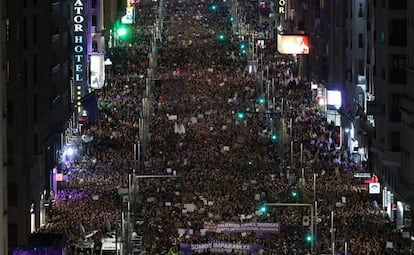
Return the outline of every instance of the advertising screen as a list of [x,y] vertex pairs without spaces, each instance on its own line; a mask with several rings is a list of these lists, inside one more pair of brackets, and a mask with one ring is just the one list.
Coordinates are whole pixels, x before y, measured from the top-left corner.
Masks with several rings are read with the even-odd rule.
[[342,100],[341,91],[333,90],[327,90],[327,103],[328,107],[331,106],[332,106],[336,109],[339,109],[342,105]]
[[105,79],[105,75],[104,58],[103,54],[91,54],[90,57],[90,86],[94,89],[99,89],[103,87]]
[[277,49],[280,54],[309,54],[309,37],[308,35],[300,34],[301,35],[295,34],[278,34],[277,37]]

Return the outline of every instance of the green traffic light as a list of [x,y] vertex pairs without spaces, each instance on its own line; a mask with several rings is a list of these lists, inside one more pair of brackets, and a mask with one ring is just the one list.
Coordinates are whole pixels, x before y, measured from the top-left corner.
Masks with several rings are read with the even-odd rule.
[[234,17],[232,16],[230,16],[229,20],[231,21],[229,22],[234,22]]
[[237,117],[239,120],[243,120],[245,117],[245,113],[243,112],[238,112]]
[[268,209],[266,205],[261,205],[259,209],[260,212],[262,213],[266,213]]
[[220,41],[224,41],[225,40],[225,36],[223,34],[219,34],[218,38]]
[[121,27],[117,29],[117,34],[119,37],[123,37],[127,35],[127,33],[128,33],[126,28],[125,27]]
[[[276,141],[277,139],[277,135],[276,134],[272,134],[271,137],[271,138],[272,141]],[[293,194],[292,193],[292,195],[293,195]]]
[[307,234],[305,237],[305,241],[309,243],[312,242],[312,235],[311,234]]
[[210,8],[212,11],[216,11],[217,9],[217,5],[213,4],[213,6],[212,4]]
[[[260,97],[258,101],[260,105],[263,105],[265,102],[265,98],[264,97]],[[276,136],[274,135],[272,135],[272,140],[273,138],[273,136]]]
[[242,54],[246,54],[247,50],[246,52],[246,46],[243,42],[241,45],[240,43],[240,47],[239,45]]
[[292,191],[291,194],[292,197],[297,197],[298,195],[297,191]]

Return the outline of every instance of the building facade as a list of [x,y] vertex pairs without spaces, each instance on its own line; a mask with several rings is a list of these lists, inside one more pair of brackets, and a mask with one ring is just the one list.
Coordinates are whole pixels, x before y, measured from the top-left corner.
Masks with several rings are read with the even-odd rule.
[[414,59],[414,30],[414,2],[405,0],[389,1],[383,0],[323,1],[309,0],[297,1],[298,13],[305,31],[311,35],[310,41],[311,47],[308,66],[310,78],[328,89],[339,89],[342,93],[342,106],[338,112],[341,116],[342,136],[351,154],[359,155],[361,161],[368,161],[368,169],[359,169],[369,171],[378,176],[381,186],[382,209],[386,211],[396,228],[411,226],[411,208],[414,204],[414,172],[412,168],[414,161],[412,156],[414,148],[413,118],[414,108],[414,90],[411,85],[413,81]]
[[407,8],[410,1],[404,0],[397,1],[369,1],[369,12],[372,13],[369,18],[368,23],[371,35],[368,42],[372,47],[367,72],[369,79],[367,84],[371,98],[367,105],[367,114],[375,126],[375,131],[372,137],[372,143],[370,147],[370,157],[371,169],[380,178],[383,188],[382,193],[384,209],[395,224],[396,228],[407,227],[411,224],[410,204],[414,203],[414,178],[413,169],[410,169],[410,156],[413,152],[409,139],[413,137],[413,130],[409,123],[412,122],[412,118],[410,105],[413,101],[410,85],[407,78],[409,71],[408,53],[410,48],[409,21],[414,13]]
[[[0,92],[0,110],[1,114],[0,121],[0,192],[0,210],[2,214],[0,218],[0,254],[7,254],[8,250],[8,220],[7,191],[7,128],[7,100],[6,96],[7,90],[6,83],[7,85],[7,78],[8,64],[6,60],[6,49],[4,46],[6,43],[6,33],[7,19],[2,18],[0,21]],[[1,17],[5,17],[5,6],[4,1],[0,1],[0,13]]]
[[[5,188],[0,191],[7,193],[7,200],[2,203],[5,213],[0,225],[4,229],[2,241],[5,251],[0,254],[10,253],[17,246],[24,246],[28,244],[28,236],[46,223],[46,213],[53,202],[58,180],[57,176],[67,147],[74,144],[82,148],[80,117],[86,108],[82,105],[92,90],[90,82],[92,73],[91,68],[91,55],[98,56],[97,70],[103,72],[97,76],[102,87],[105,82],[104,75],[103,58],[106,48],[104,17],[105,9],[104,1],[94,0],[76,0],[28,1],[1,1],[0,10],[4,18],[0,27],[1,43],[0,60],[3,64],[0,79],[1,96],[0,101],[3,114],[0,124],[2,137],[6,137],[0,147],[0,156],[3,162],[1,169]],[[107,1],[109,6],[116,6],[117,0]]]
[[[400,187],[399,192],[407,195],[406,200],[408,201],[410,212],[414,207],[414,199],[413,195],[414,185],[414,143],[411,141],[414,141],[414,1],[407,1],[407,53],[406,72],[407,78],[406,91],[402,96],[400,104],[402,124],[401,156],[401,168],[400,183],[397,185]],[[403,224],[412,226],[411,218],[405,216]]]
[[45,211],[49,205],[50,191],[50,183],[49,172],[57,161],[62,142],[62,134],[67,124],[71,111],[71,97],[70,82],[71,78],[70,37],[68,21],[70,17],[70,6],[68,0],[55,0],[51,1],[6,1],[6,60],[8,64],[7,95],[7,150],[8,230],[9,253],[15,245],[26,245],[28,234],[45,223]]

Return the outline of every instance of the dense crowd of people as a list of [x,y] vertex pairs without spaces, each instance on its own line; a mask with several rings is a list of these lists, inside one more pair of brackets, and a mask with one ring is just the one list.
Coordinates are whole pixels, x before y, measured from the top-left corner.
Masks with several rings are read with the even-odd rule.
[[[334,123],[327,123],[324,110],[319,107],[307,83],[298,77],[294,57],[276,55],[275,43],[267,45],[262,55],[261,68],[268,70],[265,78],[260,78],[258,73],[249,72],[248,63],[249,54],[243,55],[238,48],[239,37],[233,34],[234,26],[228,23],[231,7],[220,3],[218,12],[213,10],[203,1],[167,1],[162,43],[157,52],[157,69],[151,95],[146,95],[148,88],[144,77],[149,66],[147,58],[151,45],[138,42],[111,48],[114,66],[106,87],[96,93],[102,117],[97,121],[89,123],[85,132],[94,138],[88,145],[88,153],[75,158],[64,166],[68,180],[60,184],[46,226],[40,231],[65,232],[74,246],[82,235],[97,230],[93,238],[98,253],[100,240],[110,231],[120,231],[119,223],[124,204],[117,190],[128,187],[128,176],[133,172],[144,175],[168,175],[174,178],[144,178],[136,180],[140,191],[134,195],[133,213],[140,216],[141,223],[134,225],[134,231],[143,237],[142,254],[171,254],[186,244],[225,243],[259,245],[262,254],[309,254],[313,251],[331,254],[333,221],[337,251],[344,251],[346,243],[349,254],[405,254],[408,243],[399,233],[392,230],[389,219],[381,210],[372,206],[373,198],[361,186],[361,180],[355,179],[352,174],[356,167],[347,154],[348,148],[340,146],[340,135]],[[206,231],[206,223],[215,224],[225,222],[254,222],[281,223],[278,233]],[[314,203],[316,198],[317,205],[313,246],[303,238],[311,232],[309,225],[304,224],[304,216],[310,215],[309,209],[297,206],[270,206],[266,212],[259,211],[259,206],[268,203]],[[139,162],[134,158],[134,144],[145,135],[142,148]],[[238,9],[254,10],[254,3],[247,1],[237,1]],[[230,249],[227,254],[260,254],[239,251]],[[148,124],[148,133],[144,131],[139,119]],[[262,96],[273,101],[262,103],[257,100]],[[220,33],[225,35],[225,40],[217,40]],[[145,113],[146,106],[151,109],[150,115]],[[297,196],[291,197],[291,191],[297,192]],[[390,242],[394,248],[385,248]],[[202,254],[212,254],[205,251],[198,251]],[[277,133],[276,140],[270,137]],[[149,19],[154,17],[142,14]]]

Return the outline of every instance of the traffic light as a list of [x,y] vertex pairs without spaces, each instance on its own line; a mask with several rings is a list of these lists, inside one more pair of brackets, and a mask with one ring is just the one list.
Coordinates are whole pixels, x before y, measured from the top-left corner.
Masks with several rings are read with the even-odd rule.
[[219,42],[220,41],[224,41],[225,39],[225,35],[221,33],[218,35]]
[[116,32],[117,32],[118,37],[123,38],[127,37],[129,32],[128,33],[128,29],[124,26],[120,26],[122,27],[118,27]]
[[218,8],[216,4],[211,4],[210,6],[210,10],[215,11],[217,11],[217,7]]
[[237,114],[237,119],[242,120],[246,119],[245,118],[245,113],[243,111],[239,111]]
[[273,142],[277,141],[277,137],[278,139],[277,134],[272,134],[271,137],[270,136],[272,142]]
[[241,43],[240,46],[240,50],[242,54],[246,54],[247,51],[246,46],[244,43]]
[[299,193],[295,190],[291,191],[291,197],[296,198],[297,198],[298,194]]
[[229,20],[232,24],[234,22],[234,18],[235,17],[231,16],[230,15]]
[[259,210],[262,214],[266,214],[268,212],[268,208],[266,204],[262,204],[261,206],[260,204]]
[[265,102],[266,101],[264,96],[260,96],[258,100],[258,103],[261,105],[263,105]]
[[309,233],[308,232],[305,236],[305,242],[310,243],[311,243],[313,238],[311,234]]
[[261,1],[260,4],[260,8],[263,9],[267,9],[267,3],[265,1]]

